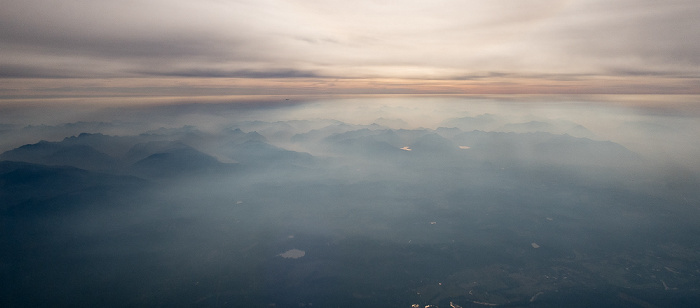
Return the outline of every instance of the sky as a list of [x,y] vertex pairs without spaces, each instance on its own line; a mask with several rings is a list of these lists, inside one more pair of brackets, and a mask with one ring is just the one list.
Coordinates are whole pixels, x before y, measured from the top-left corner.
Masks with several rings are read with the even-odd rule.
[[472,1],[440,0],[423,1],[207,0],[96,1],[91,0],[0,0],[0,101],[108,97],[351,94],[543,94],[554,93],[577,94],[700,94],[700,3],[694,0],[648,1],[580,1],[576,0]]

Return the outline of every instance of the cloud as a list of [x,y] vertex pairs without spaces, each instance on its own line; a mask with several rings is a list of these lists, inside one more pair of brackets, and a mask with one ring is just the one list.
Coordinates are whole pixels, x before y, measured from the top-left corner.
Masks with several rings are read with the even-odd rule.
[[579,60],[583,63],[593,63],[603,71],[607,68],[624,67],[627,71],[654,70],[674,71],[680,74],[689,74],[697,76],[695,68],[700,64],[700,43],[690,38],[700,35],[697,25],[698,16],[700,16],[700,6],[691,1],[673,1],[661,5],[657,2],[649,1],[616,1],[618,2],[575,3],[570,6],[570,12],[552,20],[549,28],[542,32],[543,39],[563,54],[565,51],[572,60]]
[[213,69],[213,70],[190,69],[190,70],[185,70],[165,72],[151,72],[143,71],[138,73],[143,75],[164,76],[189,77],[208,77],[243,78],[308,78],[321,77],[312,71],[303,71],[290,69],[282,70],[242,70],[226,71]]
[[0,16],[0,33],[2,77],[135,77],[142,76],[273,78],[295,78],[304,77],[481,80],[517,79],[523,76],[578,76],[607,77],[646,76],[637,72],[664,72],[651,76],[667,78],[697,78],[700,65],[700,44],[694,39],[700,35],[697,25],[700,7],[695,1],[674,1],[661,3],[652,1],[574,1],[552,0],[471,2],[447,0],[439,1],[416,1],[398,4],[370,1],[348,3],[341,1],[152,1],[146,3],[131,1],[29,1],[6,1]]
[[0,78],[66,78],[80,75],[79,72],[65,70],[61,70],[54,68],[48,68],[36,66],[20,64],[21,65],[0,65]]

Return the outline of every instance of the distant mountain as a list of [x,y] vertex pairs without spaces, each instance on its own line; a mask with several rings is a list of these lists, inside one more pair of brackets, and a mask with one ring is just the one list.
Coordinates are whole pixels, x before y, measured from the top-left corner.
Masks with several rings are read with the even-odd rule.
[[0,203],[0,211],[5,214],[37,215],[43,213],[64,210],[101,199],[119,196],[128,191],[138,190],[149,184],[145,180],[130,176],[121,176],[98,173],[67,166],[50,166],[20,162],[0,161],[0,199],[4,201]]
[[431,133],[423,135],[408,143],[407,147],[402,149],[409,150],[410,154],[406,158],[411,163],[415,165],[426,164],[433,166],[441,165],[446,166],[456,163],[461,167],[466,165],[462,163],[471,158],[471,153],[462,149],[452,141],[443,137],[436,133]]
[[458,128],[454,127],[440,127],[435,130],[435,133],[439,134],[439,135],[449,139],[451,139],[455,136],[463,132],[463,131]]
[[481,130],[490,130],[496,127],[500,122],[497,116],[488,113],[472,117],[464,117],[448,119],[441,123],[441,126],[448,127],[455,127],[460,129],[464,131]]
[[499,131],[523,133],[528,132],[551,132],[557,129],[556,128],[555,125],[547,122],[539,121],[529,121],[531,122],[519,123],[510,123],[503,126],[499,129]]
[[124,156],[123,158],[127,163],[132,164],[137,162],[145,158],[154,154],[161,153],[169,152],[175,150],[188,148],[192,148],[191,147],[181,142],[177,141],[169,141],[164,140],[160,141],[152,141],[139,143],[132,146]]
[[482,160],[489,161],[512,162],[518,161],[528,163],[533,163],[587,165],[610,165],[639,161],[639,156],[621,145],[608,141],[596,141],[585,138],[578,138],[567,135],[557,135],[543,132],[533,133],[514,133],[473,131],[459,134],[454,137],[454,141],[461,145],[470,147],[469,150]]
[[525,133],[546,132],[559,135],[560,134],[567,134],[575,137],[584,138],[595,139],[596,135],[582,125],[570,121],[560,120],[554,121],[532,121],[521,123],[507,123],[494,131],[508,132]]
[[356,125],[340,122],[320,128],[311,130],[305,133],[301,133],[293,135],[290,139],[292,142],[299,143],[306,143],[312,145],[317,142],[332,135],[340,134],[351,131],[363,129],[373,130],[380,129],[387,129],[378,125]]
[[410,147],[412,151],[418,153],[441,154],[450,154],[455,152],[460,149],[450,140],[439,135],[435,133],[429,133],[431,134],[426,134],[419,137],[414,141],[410,143]]
[[250,141],[267,142],[267,139],[262,135],[256,131],[252,131],[247,133],[238,128],[233,129],[227,129],[222,132],[223,138],[222,144],[228,144],[226,145],[237,144],[241,144]]
[[307,153],[292,151],[273,145],[268,142],[267,138],[255,131],[246,133],[237,128],[225,132],[225,142],[214,150],[220,155],[246,165],[264,166],[289,164],[298,165],[309,165],[313,163],[313,156]]
[[293,136],[299,134],[303,134],[313,130],[320,129],[330,126],[341,124],[342,122],[336,120],[320,119],[312,119],[308,120],[293,120],[269,122],[263,121],[248,121],[237,123],[237,127],[249,131],[254,131],[259,133],[272,141],[288,141]]
[[1,134],[12,131],[12,130],[16,128],[16,126],[11,124],[0,123],[0,134]]
[[76,136],[68,137],[58,142],[41,141],[35,144],[28,144],[6,152],[0,155],[1,160],[24,162],[54,166],[70,166],[87,170],[137,175],[148,178],[159,178],[163,177],[224,172],[232,170],[232,164],[221,163],[213,156],[206,154],[178,139],[184,139],[206,148],[226,140],[235,140],[238,144],[251,140],[264,140],[264,137],[256,133],[246,133],[236,130],[218,135],[206,134],[194,129],[185,127],[181,129],[158,131],[163,134],[143,134],[135,136],[113,136],[83,133]]
[[87,145],[68,142],[55,142],[41,141],[37,143],[25,145],[15,149],[5,152],[0,155],[0,160],[16,161],[48,165],[60,165],[71,166],[83,169],[92,170],[113,170],[121,167],[121,163],[116,159]]
[[394,130],[381,130],[379,131],[367,129],[360,129],[332,135],[323,139],[322,141],[328,151],[348,155],[355,155],[370,156],[374,158],[390,158],[396,155],[403,155],[401,148],[409,145],[403,143],[400,136]]
[[570,136],[581,138],[595,139],[599,139],[599,137],[585,127],[581,125],[575,125],[562,132],[565,134],[572,135]]
[[547,160],[600,165],[626,163],[639,161],[640,156],[621,145],[610,141],[597,141],[585,138],[577,138],[566,135],[558,135],[543,142],[539,143],[536,149],[536,153]]
[[220,152],[227,157],[247,166],[278,166],[285,165],[308,166],[314,163],[314,159],[312,155],[306,153],[287,150],[270,144],[260,140],[254,140],[252,139],[242,143],[231,143],[221,147]]
[[205,151],[222,142],[222,138],[226,138],[226,135],[209,132],[205,132],[198,129],[193,126],[186,126],[175,128],[162,128],[145,133],[138,136],[141,142],[161,141],[180,142],[197,149],[201,151]]
[[149,178],[160,178],[186,176],[192,175],[219,174],[233,171],[236,164],[228,164],[219,162],[215,157],[208,155],[182,143],[178,142],[150,142],[143,144],[137,144],[131,149],[127,155],[128,160],[140,159],[131,165],[130,171],[137,175]]
[[394,129],[398,129],[403,128],[410,127],[409,123],[401,119],[397,118],[387,118],[381,117],[377,119],[373,122],[375,123],[382,126],[387,127]]
[[97,133],[93,134],[89,133],[82,133],[77,136],[66,137],[59,143],[67,145],[82,145],[91,147],[110,156],[118,159],[124,156],[129,149],[134,145],[140,142],[144,142],[144,136],[113,136]]
[[423,129],[413,129],[415,130],[401,129],[394,130],[384,128],[376,129],[362,128],[332,135],[326,138],[325,141],[335,142],[351,140],[363,140],[369,142],[382,142],[398,148],[409,145],[422,136],[433,133],[429,130]]
[[271,122],[259,121],[252,121],[240,122],[237,127],[241,127],[247,130],[260,132],[264,134],[270,133],[274,133],[282,131],[291,131],[295,133],[307,132],[312,130],[339,124],[344,123],[340,121],[328,119],[311,119],[307,120],[292,120]]
[[81,121],[61,124],[59,125],[28,125],[23,127],[22,131],[26,133],[51,132],[52,134],[57,134],[62,136],[73,135],[83,132],[102,132],[107,131],[125,126],[131,126],[135,123],[122,123],[118,121],[112,122],[103,122]]

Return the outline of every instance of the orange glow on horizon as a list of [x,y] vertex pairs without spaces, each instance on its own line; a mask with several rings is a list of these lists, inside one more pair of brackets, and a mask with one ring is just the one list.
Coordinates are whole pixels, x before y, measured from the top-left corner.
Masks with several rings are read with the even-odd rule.
[[637,77],[633,78],[595,77],[555,80],[551,79],[533,78],[494,77],[474,80],[402,79],[377,78],[373,79],[290,78],[271,79],[239,78],[126,78],[92,79],[69,78],[57,79],[36,79],[26,78],[4,79],[0,89],[0,102],[57,99],[140,97],[148,98],[165,97],[177,98],[238,95],[290,96],[301,95],[364,95],[379,94],[448,95],[491,94],[680,94],[695,95],[700,94],[700,79],[685,79],[680,81],[674,78]]

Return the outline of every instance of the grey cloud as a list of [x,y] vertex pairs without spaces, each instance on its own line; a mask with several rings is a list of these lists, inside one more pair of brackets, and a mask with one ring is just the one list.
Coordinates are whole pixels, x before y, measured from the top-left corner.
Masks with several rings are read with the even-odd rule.
[[450,78],[448,79],[455,80],[477,80],[489,78],[508,77],[513,75],[512,73],[498,72],[487,72],[489,73],[479,74],[463,75]]
[[565,76],[616,74],[637,76],[637,72],[666,72],[663,76],[695,77],[700,63],[700,29],[697,25],[700,8],[696,1],[674,1],[661,3],[653,1],[533,1],[516,8],[506,1],[481,4],[446,1],[441,6],[430,4],[396,6],[366,2],[349,5],[338,2],[313,3],[289,1],[271,3],[239,1],[150,1],[146,3],[133,1],[6,1],[0,14],[0,44],[3,48],[0,63],[6,70],[2,77],[127,76],[139,72],[162,76],[201,77],[239,76],[252,78],[337,76],[356,77],[362,76],[411,78],[429,75],[437,79],[474,80],[498,77],[516,78],[525,75]]
[[605,65],[606,61],[611,61],[618,65],[630,60],[630,70],[637,70],[641,67],[653,70],[654,66],[681,71],[700,65],[700,43],[696,38],[700,37],[700,29],[697,25],[700,9],[696,1],[676,1],[661,3],[654,1],[617,1],[593,4],[588,8],[585,3],[581,3],[579,14],[570,20],[562,20],[550,29],[554,35],[546,39],[555,42],[560,41],[565,51],[582,60],[598,59]]
[[[60,62],[67,59],[77,63],[74,69],[84,71],[84,75],[94,74],[93,68],[80,66],[99,66],[102,61],[106,65],[96,70],[109,70],[113,73],[122,74],[134,66],[171,67],[180,63],[222,64],[239,61],[250,62],[265,60],[265,42],[251,38],[241,26],[227,29],[221,24],[229,21],[214,18],[215,22],[207,23],[204,16],[199,16],[192,12],[186,12],[188,2],[158,3],[129,3],[77,2],[72,4],[55,1],[45,2],[10,2],[0,14],[0,39],[5,57],[0,58],[0,63],[7,65],[12,64],[16,67],[35,64],[37,59],[46,67],[46,75],[42,75],[39,69],[32,70],[24,75],[51,77],[57,75],[50,72],[60,67]],[[214,9],[204,6],[205,13]],[[194,8],[203,8],[189,4]]]
[[296,36],[297,37],[293,37],[293,39],[303,42],[311,44],[340,44],[340,43],[337,39],[327,37],[317,38],[310,37]]
[[646,70],[642,68],[638,69],[623,67],[614,67],[607,70],[608,74],[616,76],[645,76],[662,77],[683,78],[687,78],[698,77],[696,76],[692,76],[692,74],[688,74],[681,72],[670,70],[664,71],[660,70],[656,70],[650,69]]
[[68,78],[81,76],[83,73],[75,71],[70,71],[62,69],[28,65],[14,65],[0,64],[0,78]]
[[210,35],[205,35],[181,33],[147,38],[132,37],[120,38],[89,38],[68,36],[64,37],[38,38],[23,38],[16,40],[4,40],[7,45],[6,50],[20,55],[27,54],[40,58],[49,56],[56,57],[73,58],[80,57],[85,59],[119,61],[126,65],[132,61],[154,64],[173,64],[179,62],[189,62],[196,61],[214,63],[229,60],[248,61],[261,59],[246,47],[246,43],[240,40],[222,38]]
[[137,71],[136,73],[147,75],[162,76],[191,77],[234,78],[308,78],[323,77],[311,71],[307,71],[290,69],[268,70],[230,70],[232,71],[218,70],[190,69],[189,70],[167,71]]

